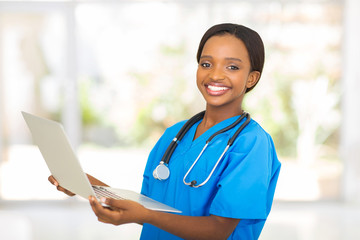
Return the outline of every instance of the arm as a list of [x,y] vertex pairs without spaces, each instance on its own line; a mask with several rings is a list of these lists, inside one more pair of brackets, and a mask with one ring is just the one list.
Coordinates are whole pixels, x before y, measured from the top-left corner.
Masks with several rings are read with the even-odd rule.
[[152,211],[149,215],[147,222],[164,230],[185,239],[198,239],[196,240],[204,239],[208,240],[213,239],[227,239],[234,230],[238,223],[240,219],[235,219],[222,217],[213,215],[201,217],[196,217],[177,215],[168,213]]
[[234,230],[240,220],[238,219],[226,218],[213,215],[209,216],[199,217],[185,216],[150,210],[135,202],[126,200],[103,199],[103,202],[108,205],[112,206],[112,210],[104,208],[93,196],[89,198],[91,206],[99,221],[116,225],[119,225],[127,223],[148,223],[160,228],[168,232],[185,239],[227,239],[228,237]]
[[110,186],[106,184],[92,176],[88,174],[86,174],[92,186],[93,185],[104,186],[108,187]]
[[[52,184],[56,186],[57,190],[63,192],[69,196],[74,196],[75,194],[64,188],[60,186],[57,180],[51,175],[50,177],[49,175],[48,181]],[[104,183],[92,176],[88,174],[86,174],[89,180],[92,185],[107,186],[109,186],[108,185]]]

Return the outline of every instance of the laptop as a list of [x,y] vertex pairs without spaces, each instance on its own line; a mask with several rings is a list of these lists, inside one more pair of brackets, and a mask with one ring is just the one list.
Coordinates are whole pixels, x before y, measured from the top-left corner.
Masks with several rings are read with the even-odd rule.
[[92,186],[83,170],[77,157],[70,143],[62,125],[58,122],[36,116],[30,113],[22,112],[22,114],[31,132],[34,142],[38,147],[51,173],[61,186],[78,195],[86,199],[91,195],[96,197],[99,199],[104,196],[119,199],[125,199],[134,201],[139,203],[145,207],[152,210],[177,213],[181,213],[181,211],[167,205],[154,200],[146,196],[133,191],[100,186]]

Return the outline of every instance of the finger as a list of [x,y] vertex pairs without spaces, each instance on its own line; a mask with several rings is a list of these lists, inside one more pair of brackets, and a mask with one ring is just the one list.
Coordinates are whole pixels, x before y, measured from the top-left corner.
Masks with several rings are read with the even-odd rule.
[[115,209],[127,209],[130,203],[128,200],[118,200],[111,198],[106,198],[104,199],[103,200],[103,201],[105,204],[110,206]]
[[70,196],[75,196],[75,194],[68,190],[64,188],[59,185],[56,186],[58,187],[56,187],[58,191],[60,191]]
[[121,224],[126,223],[137,223],[142,224],[147,216],[148,216],[152,213],[142,205],[141,204],[131,200],[118,200],[110,198],[106,198],[104,203],[109,206],[115,211],[111,211],[115,214],[112,215],[113,219],[117,221],[117,223]]
[[77,195],[72,192],[66,189],[65,188],[64,193],[70,196],[74,196]]
[[104,210],[105,208],[99,203],[95,197],[91,196],[89,198],[90,204],[92,208],[93,212],[94,212],[98,219],[98,221],[105,223],[110,223],[110,221],[105,211]]
[[[118,209],[114,209],[112,208],[110,209],[106,207],[103,207],[101,204],[95,197],[91,196],[90,195],[89,199],[92,209],[95,214],[98,218],[98,220],[105,223],[109,223],[114,224],[116,225],[121,224],[120,217],[122,213],[122,210]],[[104,201],[105,200],[101,201],[104,202]]]
[[103,207],[99,201],[93,196],[90,196],[89,198],[90,204],[95,214],[99,217],[105,215],[108,211],[112,211],[110,209]]
[[98,217],[98,221],[104,223],[110,223],[110,222],[100,217]]
[[53,175],[52,175],[48,177],[48,180],[49,182],[57,187],[59,186],[59,184],[55,178],[54,179]]

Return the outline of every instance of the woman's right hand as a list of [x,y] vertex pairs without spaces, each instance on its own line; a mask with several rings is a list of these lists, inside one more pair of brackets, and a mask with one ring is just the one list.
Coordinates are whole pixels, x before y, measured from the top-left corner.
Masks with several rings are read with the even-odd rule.
[[62,192],[68,195],[69,196],[75,196],[75,194],[64,188],[60,186],[56,179],[51,175],[51,177],[50,175],[48,179],[49,181],[49,182],[55,186],[56,186],[57,190]]

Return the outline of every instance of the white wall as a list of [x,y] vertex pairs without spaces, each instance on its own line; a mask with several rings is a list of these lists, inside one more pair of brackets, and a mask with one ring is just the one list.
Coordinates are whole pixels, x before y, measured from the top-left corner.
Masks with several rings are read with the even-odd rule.
[[360,129],[359,125],[360,121],[360,96],[359,92],[360,88],[360,44],[360,30],[359,26],[360,22],[360,17],[359,13],[360,7],[360,1],[356,0],[347,0],[345,6],[344,15],[343,61],[342,98],[342,111],[343,113],[341,137],[341,156],[344,163],[343,186],[343,199],[348,202],[353,202],[360,203]]

